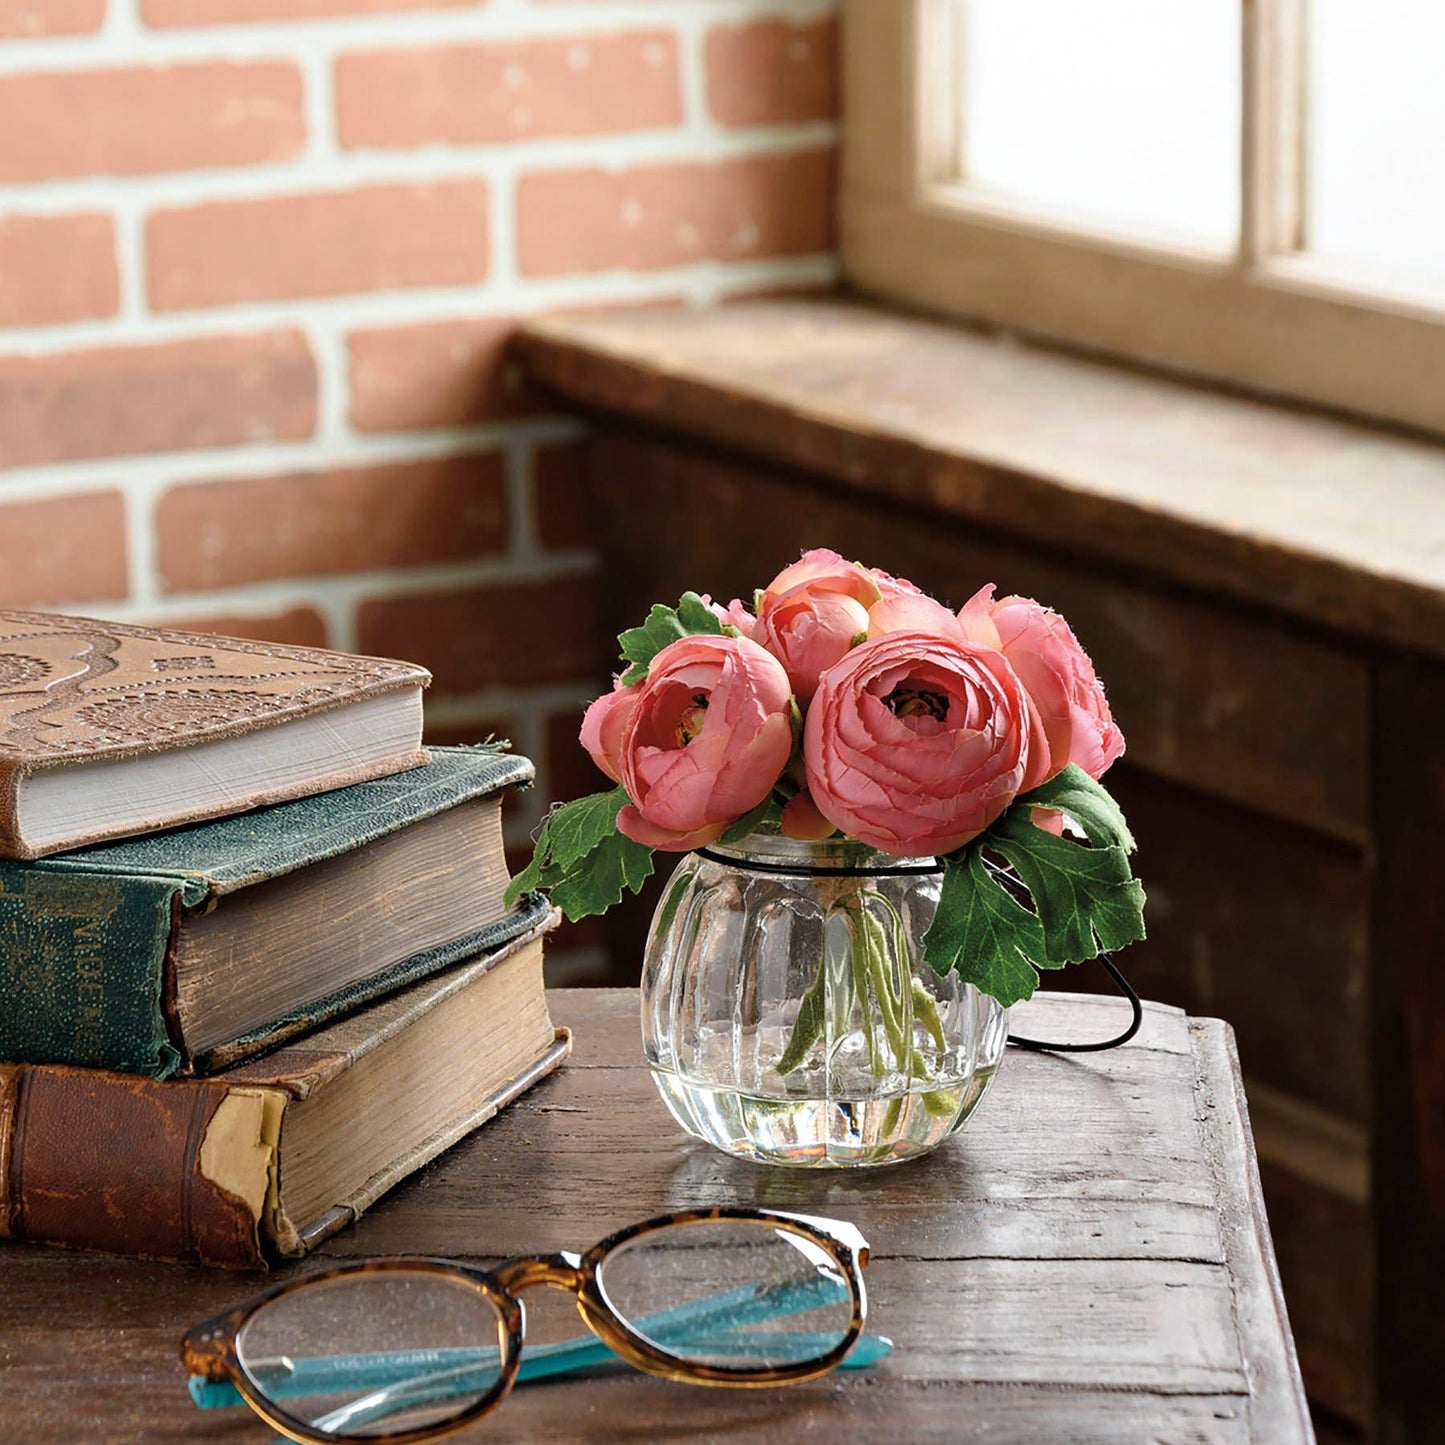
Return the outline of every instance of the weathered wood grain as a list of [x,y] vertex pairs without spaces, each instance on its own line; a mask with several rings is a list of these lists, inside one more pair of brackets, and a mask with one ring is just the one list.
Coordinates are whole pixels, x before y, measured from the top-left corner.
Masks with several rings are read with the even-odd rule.
[[1445,457],[1438,448],[1384,432],[1235,398],[842,300],[771,300],[710,311],[611,312],[535,319],[522,333],[520,349],[535,379],[581,405],[625,415],[772,461],[827,475],[880,496],[918,503],[1070,552],[1138,568],[1357,633],[1445,654],[1445,562],[1436,543],[1445,530]]
[[[619,1374],[519,1392],[475,1439],[551,1440],[847,1438],[1287,1441],[1309,1439],[1269,1256],[1225,1029],[1152,1004],[1138,1044],[1091,1060],[1010,1056],[993,1093],[959,1136],[925,1159],[897,1169],[821,1174],[747,1166],[681,1137],[640,1065],[636,994],[620,991],[554,993],[554,1015],[578,1031],[574,1061],[325,1246],[330,1257],[406,1250],[482,1258],[584,1245],[622,1223],[666,1208],[708,1201],[746,1201],[837,1215],[857,1222],[872,1242],[870,1327],[895,1339],[895,1354],[865,1373],[752,1396],[686,1388]],[[0,1393],[6,1420],[31,1441],[260,1441],[267,1433],[241,1414],[194,1412],[175,1355],[183,1328],[248,1292],[254,1281],[213,1272],[15,1246],[0,1252]],[[1072,1034],[1108,1028],[1118,1008],[1105,999],[1052,995],[1018,1011],[1031,1029]]]
[[1378,883],[1374,909],[1373,1044],[1378,1058],[1373,1113],[1374,1192],[1378,1209],[1378,1337],[1384,1342],[1376,1361],[1381,1439],[1388,1444],[1445,1439],[1445,1394],[1439,1385],[1445,1354],[1445,853],[1440,844],[1440,818],[1445,815],[1445,745],[1440,732],[1445,710],[1445,671],[1421,658],[1401,656],[1384,660],[1378,670],[1375,705],[1380,751],[1375,802],[1378,843]]
[[[1148,944],[1128,949],[1119,960],[1141,994],[1182,1006],[1191,1014],[1224,1017],[1234,1027],[1244,1075],[1354,1123],[1368,1120],[1371,1090],[1369,1030],[1369,868],[1360,850],[1149,775],[1134,758],[1132,749],[1108,776],[1108,786],[1123,807],[1140,846],[1135,866],[1146,887]],[[1045,986],[1112,988],[1102,970],[1084,967],[1045,979]]]

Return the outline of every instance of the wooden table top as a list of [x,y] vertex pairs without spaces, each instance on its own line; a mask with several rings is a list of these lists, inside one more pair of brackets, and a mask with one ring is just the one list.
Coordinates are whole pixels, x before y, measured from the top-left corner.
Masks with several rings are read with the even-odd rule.
[[[931,1155],[902,1167],[852,1171],[790,1171],[738,1162],[686,1137],[669,1117],[642,1064],[634,990],[576,990],[550,994],[555,1021],[574,1028],[576,1053],[564,1069],[391,1195],[320,1252],[331,1257],[410,1252],[484,1259],[588,1246],[616,1227],[666,1209],[740,1202],[835,1216],[858,1224],[871,1244],[869,1329],[893,1338],[896,1351],[876,1366],[806,1384],[754,1391],[707,1390],[625,1372],[517,1389],[495,1414],[460,1439],[493,1440],[998,1440],[1284,1442],[1312,1439],[1263,1208],[1232,1038],[1226,1025],[1150,1003],[1140,1035],[1126,1048],[1092,1057],[1009,1053],[992,1092],[963,1131]],[[256,1280],[200,1269],[11,1245],[0,1248],[0,1414],[9,1435],[28,1441],[223,1441],[246,1445],[272,1437],[249,1412],[192,1408],[176,1353],[183,1328],[252,1293]],[[1014,1011],[1014,1027],[1035,1037],[1102,1038],[1116,1027],[1118,1001],[1052,993]]]

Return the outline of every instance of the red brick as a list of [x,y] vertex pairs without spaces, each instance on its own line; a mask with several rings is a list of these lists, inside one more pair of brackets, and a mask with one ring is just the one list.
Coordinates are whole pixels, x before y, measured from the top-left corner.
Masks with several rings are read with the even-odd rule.
[[494,685],[520,686],[570,682],[603,674],[610,657],[598,624],[596,577],[587,575],[532,582],[501,583],[459,590],[365,600],[358,609],[358,646],[366,654],[407,658],[428,667],[433,673],[432,693],[439,695],[473,692]]
[[168,618],[155,620],[152,624],[178,630],[303,646],[325,647],[329,645],[329,631],[324,617],[314,607],[298,606],[282,612],[254,615],[231,614],[180,619]]
[[752,257],[825,252],[833,246],[834,155],[831,149],[812,149],[721,161],[653,164],[617,172],[595,168],[538,172],[522,177],[518,192],[520,269],[527,275],[593,272],[612,268],[653,269],[707,259],[732,260]]
[[13,326],[50,323],[115,315],[120,300],[112,221],[105,214],[89,213],[69,215],[0,217],[0,324]]
[[234,63],[217,61],[169,66],[17,74],[0,77],[0,181],[25,182],[84,175],[130,175],[208,167],[244,165],[289,159],[301,150],[305,137],[300,72],[293,63],[277,61]]
[[597,533],[586,475],[587,445],[581,441],[539,445],[534,455],[533,472],[533,495],[535,524],[539,540],[547,550],[569,550],[596,547]]
[[404,431],[471,424],[534,413],[538,408],[536,398],[526,388],[520,367],[507,359],[506,348],[516,326],[516,317],[502,316],[359,330],[349,337],[350,421],[363,432]]
[[155,28],[202,26],[275,20],[299,20],[356,14],[374,14],[403,11],[464,8],[476,8],[485,0],[141,0],[141,14],[146,25]]
[[26,608],[124,599],[128,592],[124,503],[120,492],[109,490],[0,503],[0,606]]
[[485,278],[489,261],[487,189],[483,181],[468,179],[421,184],[384,184],[343,191],[217,202],[152,214],[146,231],[150,305],[160,311],[249,301],[479,282]]
[[0,467],[65,460],[306,438],[314,432],[316,415],[316,367],[304,337],[294,330],[69,351],[54,354],[0,356]]
[[19,39],[94,33],[103,23],[106,11],[106,0],[0,0],[0,39]]
[[717,25],[708,33],[705,43],[706,93],[711,114],[720,124],[730,127],[796,123],[833,119],[837,113],[836,72],[836,27],[831,17],[803,23],[773,20]]
[[390,49],[343,55],[336,63],[338,131],[343,147],[415,147],[435,143],[475,145],[549,136],[569,136],[673,126],[683,119],[675,37],[664,31],[645,31],[607,35]]
[[268,580],[472,560],[506,549],[506,482],[502,455],[488,452],[307,473],[181,484],[163,493],[156,510],[158,569],[166,592],[226,587]]

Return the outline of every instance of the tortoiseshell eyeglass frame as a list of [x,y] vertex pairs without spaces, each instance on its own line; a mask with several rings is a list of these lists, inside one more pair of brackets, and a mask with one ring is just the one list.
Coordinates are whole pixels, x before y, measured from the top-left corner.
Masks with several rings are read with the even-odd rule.
[[[818,1378],[840,1364],[864,1330],[868,1305],[861,1270],[868,1264],[868,1243],[853,1225],[836,1220],[741,1207],[718,1207],[669,1213],[637,1223],[608,1236],[580,1256],[569,1252],[514,1258],[488,1269],[449,1259],[430,1257],[385,1257],[343,1263],[288,1280],[186,1331],[180,1355],[188,1374],[212,1381],[229,1381],[254,1412],[289,1439],[311,1445],[358,1437],[388,1445],[418,1445],[455,1435],[498,1406],[511,1389],[521,1363],[525,1318],[520,1293],[537,1285],[548,1285],[571,1291],[586,1327],[619,1357],[640,1370],[675,1381],[757,1389]],[[498,1377],[486,1393],[454,1417],[422,1428],[352,1437],[318,1429],[282,1409],[258,1389],[242,1365],[237,1350],[237,1339],[254,1314],[269,1302],[319,1283],[359,1274],[378,1275],[393,1271],[435,1274],[465,1284],[484,1296],[497,1312],[502,1353]],[[837,1345],[817,1358],[781,1365],[732,1367],[685,1359],[667,1352],[628,1324],[608,1301],[599,1281],[599,1270],[609,1253],[645,1234],[706,1222],[741,1222],[793,1233],[822,1248],[837,1265],[851,1297],[851,1321]]]

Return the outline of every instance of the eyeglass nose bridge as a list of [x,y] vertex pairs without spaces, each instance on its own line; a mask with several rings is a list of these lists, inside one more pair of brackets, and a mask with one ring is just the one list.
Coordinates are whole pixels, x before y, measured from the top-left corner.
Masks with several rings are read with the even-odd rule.
[[492,1271],[492,1277],[501,1288],[513,1295],[537,1286],[552,1286],[577,1294],[583,1289],[585,1276],[581,1266],[581,1255],[568,1251],[560,1251],[553,1254],[525,1257],[508,1261]]

